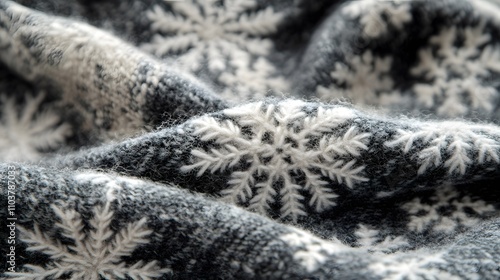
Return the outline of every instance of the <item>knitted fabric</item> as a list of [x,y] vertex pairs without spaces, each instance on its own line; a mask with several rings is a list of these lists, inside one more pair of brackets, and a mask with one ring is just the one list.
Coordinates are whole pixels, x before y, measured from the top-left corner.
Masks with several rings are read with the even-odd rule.
[[63,0],[0,0],[0,137],[1,233],[2,279],[496,279],[500,279],[500,19],[500,3],[495,0],[390,1],[225,0],[117,0],[95,1]]

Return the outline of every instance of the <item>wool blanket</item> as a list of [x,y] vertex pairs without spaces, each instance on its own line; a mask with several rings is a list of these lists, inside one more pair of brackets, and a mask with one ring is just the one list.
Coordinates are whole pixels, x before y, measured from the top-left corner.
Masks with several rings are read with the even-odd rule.
[[500,0],[337,1],[333,0],[85,0],[0,0],[0,131],[1,239],[2,279],[389,279],[393,280],[436,279],[500,279]]

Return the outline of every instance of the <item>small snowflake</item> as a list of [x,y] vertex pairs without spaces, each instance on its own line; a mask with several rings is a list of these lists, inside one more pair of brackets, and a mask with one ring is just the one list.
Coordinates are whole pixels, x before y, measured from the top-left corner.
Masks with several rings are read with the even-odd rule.
[[354,19],[359,19],[362,26],[364,36],[375,38],[384,35],[389,31],[388,27],[391,26],[396,29],[401,30],[403,29],[404,25],[412,20],[412,15],[410,10],[411,6],[407,3],[399,3],[405,1],[396,0],[392,1],[378,0],[364,0],[360,1],[350,1],[341,11]]
[[[122,188],[121,184],[125,184],[129,187],[140,187],[144,185],[144,181],[140,179],[132,178],[134,177],[116,176],[112,176],[108,174],[93,172],[83,172],[75,175],[74,178],[80,183],[86,182],[95,185],[100,185],[100,188],[107,188],[106,197],[107,201],[112,201],[116,200],[118,194],[121,192]],[[118,203],[121,204],[121,201],[118,200]]]
[[[208,70],[217,77],[219,82],[233,90],[243,88],[243,93],[247,95],[249,91],[253,94],[264,96],[266,90],[287,90],[287,85],[281,77],[272,77],[275,73],[275,69],[264,56],[268,55],[273,47],[273,42],[264,36],[270,35],[277,31],[277,27],[283,18],[285,14],[274,12],[271,6],[264,9],[259,9],[256,0],[206,0],[202,1],[190,0],[176,2],[167,1],[172,8],[172,12],[165,12],[160,6],[156,6],[146,14],[152,23],[151,30],[162,32],[153,37],[152,42],[143,45],[144,49],[159,56],[169,55],[179,55],[179,62],[193,72],[201,70],[203,61],[207,62]],[[265,68],[265,75],[260,73]],[[226,74],[233,71],[234,75]],[[256,58],[258,62],[253,62]]]
[[463,115],[469,112],[470,108],[492,112],[494,101],[498,96],[497,90],[493,87],[488,85],[487,81],[491,78],[493,73],[500,74],[500,50],[496,45],[487,44],[492,40],[491,35],[484,32],[484,22],[476,27],[468,27],[461,29],[454,26],[442,29],[440,33],[430,38],[430,47],[423,49],[419,52],[419,64],[411,69],[411,74],[416,77],[421,77],[424,82],[415,84],[413,88],[419,101],[425,106],[429,108],[437,106],[437,113],[444,116],[456,116]]
[[361,248],[366,249],[371,252],[382,252],[387,253],[392,252],[401,248],[408,246],[408,242],[404,237],[400,236],[395,237],[387,236],[382,240],[379,236],[380,234],[378,230],[372,229],[364,225],[360,224],[358,228],[355,232],[355,234],[358,238],[357,243]]
[[[339,62],[335,62],[335,70],[329,73],[335,83],[326,88],[322,86],[318,86],[317,90],[319,97],[325,100],[331,100],[334,98],[348,97],[353,103],[360,104],[372,104],[383,97],[388,100],[387,96],[395,97],[398,101],[398,95],[393,90],[393,81],[389,73],[392,63],[392,58],[388,57],[382,58],[374,56],[370,50],[359,56],[354,56],[349,61],[347,65]],[[380,93],[380,97],[376,95]],[[345,89],[340,88],[345,86]]]
[[[460,226],[472,227],[480,221],[480,216],[495,210],[494,206],[487,204],[481,200],[473,200],[470,196],[459,197],[459,193],[451,186],[447,186],[438,190],[435,195],[431,197],[429,203],[423,202],[419,197],[403,205],[402,208],[410,214],[410,221],[407,228],[414,231],[421,232],[429,228],[436,232],[441,232],[450,233],[457,229]],[[469,215],[471,209],[477,217]]]
[[65,141],[67,137],[71,135],[71,128],[67,123],[60,124],[61,120],[58,115],[49,111],[45,111],[39,112],[41,104],[45,94],[41,93],[34,98],[26,94],[26,100],[22,109],[18,109],[14,98],[8,98],[3,95],[1,96],[2,106],[2,116],[0,122],[0,159],[7,161],[20,161],[25,160],[32,161],[41,158],[42,151],[53,150],[61,146]]
[[[338,127],[356,116],[351,109],[340,107],[325,108],[319,106],[315,113],[308,115],[304,110],[306,103],[296,100],[290,100],[276,104],[253,103],[232,109],[225,110],[224,114],[232,119],[220,121],[213,117],[204,117],[192,122],[195,128],[195,135],[200,136],[202,141],[214,141],[216,145],[193,150],[194,163],[181,168],[186,172],[199,168],[198,177],[209,170],[213,173],[217,171],[222,172],[231,167],[236,167],[242,169],[233,171],[228,182],[229,188],[221,192],[225,199],[233,203],[249,203],[248,208],[263,214],[267,213],[276,198],[280,197],[282,217],[291,216],[294,220],[305,213],[301,200],[305,199],[301,194],[302,189],[308,191],[312,196],[309,203],[318,213],[336,205],[333,199],[338,196],[333,193],[325,177],[351,188],[358,182],[368,181],[362,174],[364,166],[356,166],[356,158],[366,149],[371,134],[361,132],[355,126],[337,131]],[[303,177],[305,182],[298,184],[297,177]],[[340,136],[332,135],[336,131]]]
[[171,271],[170,269],[159,268],[156,260],[145,264],[142,260],[130,265],[120,259],[130,256],[139,245],[149,243],[146,237],[153,232],[146,227],[147,218],[143,218],[136,222],[130,223],[118,233],[114,232],[110,226],[114,214],[111,210],[111,204],[108,200],[103,207],[97,205],[94,209],[94,217],[88,222],[92,229],[86,233],[83,219],[79,213],[72,209],[62,209],[52,204],[52,209],[59,218],[60,222],[55,225],[60,229],[63,236],[73,241],[73,245],[65,245],[58,239],[54,240],[40,230],[39,226],[35,223],[33,231],[28,230],[18,225],[18,227],[22,234],[22,240],[29,245],[27,251],[37,251],[50,256],[51,262],[44,267],[33,265],[24,265],[25,272],[10,273],[11,279],[58,279],[64,276],[73,279],[86,279],[90,280],[103,278],[108,279],[138,279],[145,280],[159,277]]
[[477,125],[451,121],[437,123],[427,123],[423,125],[416,131],[402,129],[398,129],[394,139],[385,143],[388,148],[401,147],[404,153],[416,153],[420,166],[418,170],[418,174],[424,174],[429,168],[442,166],[448,169],[449,174],[457,173],[464,175],[468,166],[475,162],[482,164],[489,162],[500,163],[499,151],[500,145],[496,139],[500,136],[500,130],[494,126],[486,125]]
[[[235,73],[225,72],[221,74],[219,80],[230,87],[222,91],[222,95],[225,99],[234,100],[244,98],[246,99],[264,97],[269,88],[279,92],[284,92],[288,90],[288,83],[283,77],[272,77],[272,75],[275,71],[275,69],[272,65],[268,63],[263,58],[259,58],[253,63],[252,67],[236,67]],[[239,94],[235,96],[234,91]],[[247,65],[251,65],[249,61]],[[242,58],[243,61],[247,60]],[[240,81],[246,81],[243,83]]]
[[438,266],[447,264],[447,261],[443,258],[442,254],[434,254],[428,255],[427,252],[422,252],[422,255],[417,255],[409,256],[397,254],[391,255],[384,258],[379,262],[374,263],[369,266],[370,270],[374,272],[377,275],[381,276],[386,280],[419,280],[423,279],[436,280],[444,279],[455,280],[460,280],[461,278],[445,270],[439,268]]
[[296,250],[294,254],[294,259],[300,263],[308,272],[313,272],[319,268],[319,266],[327,261],[329,256],[338,253],[346,252],[351,250],[351,248],[343,244],[338,240],[334,239],[330,241],[320,239],[304,231],[296,229],[292,232],[281,236],[280,239],[286,242],[289,246],[296,247]]

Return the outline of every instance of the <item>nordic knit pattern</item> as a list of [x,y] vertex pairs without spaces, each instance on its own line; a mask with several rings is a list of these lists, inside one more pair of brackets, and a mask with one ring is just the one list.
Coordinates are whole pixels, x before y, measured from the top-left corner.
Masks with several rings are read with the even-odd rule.
[[500,279],[500,67],[500,2],[493,0],[388,1],[178,0],[79,1],[75,0],[0,0],[0,176],[3,228],[1,238],[2,279],[395,279]]

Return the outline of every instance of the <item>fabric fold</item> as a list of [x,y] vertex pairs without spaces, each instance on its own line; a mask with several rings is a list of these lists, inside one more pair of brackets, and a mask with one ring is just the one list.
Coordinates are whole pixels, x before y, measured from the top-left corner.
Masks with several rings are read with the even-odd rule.
[[181,72],[149,56],[141,51],[106,32],[84,23],[57,17],[50,17],[8,1],[2,1],[0,8],[2,24],[1,34],[3,49],[0,55],[3,62],[28,81],[38,83],[59,95],[58,108],[64,108],[67,115],[72,108],[80,117],[77,125],[81,134],[92,134],[100,138],[129,136],[172,119],[181,119],[191,115],[225,108],[224,102],[190,75]]
[[[257,276],[264,279],[314,277],[325,278],[332,273],[339,275],[353,275],[345,264],[352,262],[356,263],[357,271],[354,275],[365,278],[369,270],[376,275],[390,275],[398,272],[397,263],[404,262],[419,270],[429,266],[431,271],[447,265],[446,261],[473,245],[464,240],[477,240],[477,236],[486,236],[493,241],[498,234],[498,220],[481,225],[481,229],[468,234],[449,252],[439,250],[416,253],[400,253],[394,256],[377,256],[378,260],[373,260],[361,250],[349,247],[336,240],[327,241],[314,237],[308,232],[274,222],[259,215],[251,214],[232,205],[217,203],[211,199],[182,190],[172,185],[162,185],[149,181],[103,173],[82,171],[62,173],[36,167],[1,164],[2,174],[16,169],[18,206],[15,211],[19,213],[17,226],[24,242],[33,246],[23,253],[24,270],[15,274],[7,274],[14,279],[29,279],[39,277],[61,277],[70,274],[82,277],[87,273],[97,276],[111,277],[115,275],[160,277],[174,274],[176,279],[198,277],[206,279],[225,278],[253,278]],[[35,265],[41,258],[50,258],[44,267]],[[459,278],[448,273],[439,273],[444,276]],[[84,217],[88,217],[89,224],[83,222]],[[132,263],[122,256],[134,259]],[[187,261],[195,257],[197,262]],[[490,253],[497,252],[493,246]],[[464,272],[470,269],[465,265]],[[482,251],[478,254],[488,254]]]

